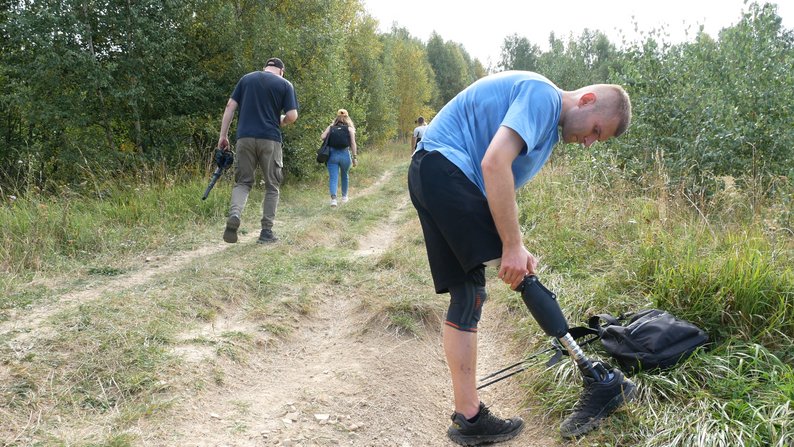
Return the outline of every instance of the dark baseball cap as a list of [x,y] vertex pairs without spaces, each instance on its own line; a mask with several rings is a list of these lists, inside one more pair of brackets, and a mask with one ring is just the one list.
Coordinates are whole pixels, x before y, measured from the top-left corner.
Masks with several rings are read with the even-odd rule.
[[276,67],[280,69],[284,69],[284,63],[278,58],[271,58],[267,60],[266,65],[267,66],[272,66]]

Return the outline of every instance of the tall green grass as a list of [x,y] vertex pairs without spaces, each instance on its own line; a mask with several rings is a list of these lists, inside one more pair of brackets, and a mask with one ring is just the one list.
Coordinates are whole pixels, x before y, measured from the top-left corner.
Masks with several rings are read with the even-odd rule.
[[82,196],[48,197],[31,196],[19,199],[9,206],[0,207],[0,254],[3,260],[0,270],[18,274],[33,271],[53,271],[100,257],[154,250],[176,236],[190,235],[184,231],[194,225],[218,219],[222,216],[224,196],[216,192],[205,202],[200,201],[203,181],[197,180],[178,184],[127,187],[121,184],[108,187],[99,198]]
[[[589,315],[602,312],[618,313],[652,307],[665,309],[706,329],[713,343],[678,368],[660,373],[640,373],[635,379],[641,389],[639,401],[609,420],[607,427],[579,441],[580,445],[705,446],[744,445],[748,446],[791,445],[794,435],[794,409],[790,406],[794,395],[794,236],[781,225],[790,221],[787,198],[770,194],[764,202],[753,193],[732,188],[710,198],[696,199],[666,184],[661,169],[644,186],[623,178],[621,172],[588,160],[559,157],[518,196],[528,247],[541,256],[543,280],[555,290],[572,324],[582,324]],[[530,400],[539,398],[549,414],[564,418],[579,395],[570,363],[555,368],[553,375],[538,365],[527,377]],[[521,319],[519,330],[540,342],[547,339],[532,321]],[[603,351],[595,350],[591,355],[608,360]],[[538,344],[526,348],[531,353]]]
[[[192,245],[197,242],[191,235],[194,229],[223,219],[228,208],[228,192],[233,182],[232,170],[227,171],[205,201],[200,200],[209,179],[192,176],[181,177],[167,174],[165,169],[151,169],[123,178],[103,179],[89,172],[90,181],[78,190],[63,188],[59,196],[41,196],[33,192],[0,207],[0,271],[18,275],[29,275],[33,272],[55,272],[77,267],[93,259],[104,266],[130,254],[182,247],[179,243]],[[360,186],[362,182],[372,183],[392,163],[400,159],[408,160],[410,153],[398,144],[373,154],[363,147],[361,163],[351,173],[353,185]],[[312,161],[313,173],[299,187],[312,186],[321,195],[327,183],[325,169]],[[286,177],[282,198],[289,199],[291,179]],[[253,192],[248,209],[252,214],[259,190],[258,186]]]
[[[200,228],[222,220],[228,195],[216,191],[204,203],[200,199],[204,185],[203,178],[172,184],[146,184],[127,186],[122,181],[104,188],[98,196],[65,194],[61,197],[28,196],[0,208],[0,274],[0,321],[8,309],[28,306],[51,297],[50,287],[70,287],[92,277],[117,275],[134,269],[148,257],[197,246],[205,241],[197,236]],[[50,285],[40,284],[37,279],[50,279]],[[229,179],[225,179],[219,188],[228,187]],[[57,284],[51,282],[58,277]]]
[[762,343],[771,349],[791,355],[791,343],[794,336],[794,271],[791,264],[782,264],[771,256],[773,248],[761,238],[757,236],[751,239],[738,240],[728,246],[715,248],[704,254],[693,253],[694,247],[677,247],[672,240],[660,250],[655,273],[649,280],[648,294],[656,305],[673,310],[698,322],[708,328],[713,337],[719,340],[735,338]]

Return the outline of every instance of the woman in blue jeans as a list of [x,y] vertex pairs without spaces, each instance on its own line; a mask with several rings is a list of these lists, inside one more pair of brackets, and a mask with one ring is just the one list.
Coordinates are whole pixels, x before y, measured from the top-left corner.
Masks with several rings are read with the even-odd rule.
[[328,145],[332,149],[327,165],[329,177],[330,206],[337,206],[337,189],[341,173],[341,181],[342,203],[348,202],[349,171],[352,166],[357,166],[357,146],[355,140],[355,127],[346,109],[339,109],[333,122],[322,132],[321,139],[328,139]]

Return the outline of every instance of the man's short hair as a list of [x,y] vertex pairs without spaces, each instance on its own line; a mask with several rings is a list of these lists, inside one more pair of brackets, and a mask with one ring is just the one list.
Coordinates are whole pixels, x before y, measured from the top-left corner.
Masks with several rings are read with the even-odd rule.
[[268,59],[265,65],[266,67],[268,66],[272,66],[280,69],[284,69],[284,63],[278,58],[272,58]]
[[416,122],[419,124],[423,124],[425,120],[424,119],[422,116],[419,116]]
[[597,103],[598,110],[607,111],[618,119],[618,123],[614,137],[620,136],[627,130],[630,125],[632,117],[632,111],[631,102],[628,94],[621,86],[614,84],[595,84],[585,88],[597,91],[600,95],[601,101]]
[[620,120],[616,132],[615,136],[619,136],[625,132],[631,124],[632,114],[632,108],[630,99],[628,94],[621,86],[613,85],[615,93],[615,108]]

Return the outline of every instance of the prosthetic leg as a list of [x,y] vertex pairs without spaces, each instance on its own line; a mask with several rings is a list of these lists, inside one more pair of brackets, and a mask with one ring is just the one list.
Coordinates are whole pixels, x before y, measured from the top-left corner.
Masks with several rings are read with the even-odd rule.
[[[524,277],[517,291],[521,292],[523,301],[535,319],[546,334],[556,339],[569,353],[582,373],[584,389],[571,414],[561,423],[560,432],[563,438],[574,438],[583,435],[597,427],[602,421],[617,409],[633,398],[637,387],[616,368],[611,369],[599,362],[591,362],[584,354],[580,346],[570,334],[568,325],[554,294],[544,287],[535,275]],[[482,379],[491,381],[477,387],[480,389],[524,370],[526,361],[549,350],[536,353],[521,362],[503,369]],[[504,372],[519,367],[520,368],[509,373]],[[501,374],[498,378],[492,378]]]
[[589,360],[569,332],[569,326],[556,299],[556,295],[543,286],[535,275],[526,276],[517,291],[521,292],[523,301],[543,331],[548,335],[555,338],[569,353],[584,376],[599,382],[609,379],[610,373],[601,363],[594,363]]

